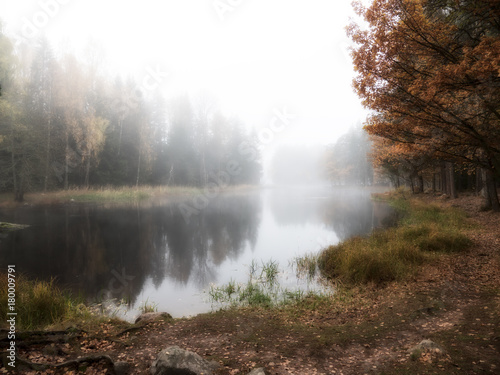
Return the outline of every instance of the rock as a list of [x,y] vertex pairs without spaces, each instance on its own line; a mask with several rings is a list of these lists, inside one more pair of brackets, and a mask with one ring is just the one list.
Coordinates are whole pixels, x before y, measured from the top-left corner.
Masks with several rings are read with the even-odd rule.
[[220,366],[215,362],[210,362],[205,360],[196,353],[184,350],[176,346],[172,346],[161,351],[156,359],[153,363],[150,371],[152,375],[213,375],[213,372]]
[[256,368],[252,370],[248,375],[267,375],[265,369],[263,368]]
[[439,355],[443,355],[445,354],[445,350],[440,346],[431,340],[427,339],[423,340],[418,344],[410,349],[409,352],[412,357],[420,357],[421,353],[428,352]]
[[162,319],[163,320],[168,320],[173,319],[171,315],[165,312],[152,312],[148,313],[144,313],[137,317],[135,321],[135,324],[141,322],[145,323],[153,321]]

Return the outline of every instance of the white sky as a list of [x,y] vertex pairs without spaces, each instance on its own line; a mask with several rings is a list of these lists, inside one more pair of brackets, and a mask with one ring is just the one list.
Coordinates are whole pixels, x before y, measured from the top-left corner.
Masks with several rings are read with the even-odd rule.
[[161,78],[161,88],[168,96],[187,92],[194,95],[200,91],[212,93],[226,113],[233,113],[247,124],[257,128],[268,127],[273,118],[273,110],[286,108],[287,112],[297,116],[284,131],[277,131],[271,143],[331,143],[352,126],[365,118],[366,114],[351,87],[353,71],[347,52],[349,41],[345,35],[345,27],[353,13],[348,0],[104,0],[0,0],[0,16],[8,35],[24,38],[31,43],[37,36],[46,35],[56,49],[63,46],[81,54],[90,39],[98,42],[105,52],[105,67],[111,74],[133,75],[140,81],[148,75],[148,69],[170,74]]

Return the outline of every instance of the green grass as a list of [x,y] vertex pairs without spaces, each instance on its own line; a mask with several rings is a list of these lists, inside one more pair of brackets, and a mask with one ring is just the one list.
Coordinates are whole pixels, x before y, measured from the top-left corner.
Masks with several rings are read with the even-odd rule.
[[350,284],[382,283],[397,280],[403,280],[417,271],[419,266],[432,259],[435,254],[461,252],[469,248],[473,243],[463,232],[469,225],[465,214],[456,208],[448,208],[444,209],[434,205],[425,204],[418,201],[398,197],[390,203],[403,215],[397,227],[374,232],[366,237],[355,237],[336,245],[328,247],[321,253],[318,262],[322,274],[329,279],[335,279]]
[[56,286],[54,279],[48,281],[32,280],[20,274],[15,274],[15,298],[14,311],[8,311],[8,280],[6,274],[0,272],[0,315],[6,318],[8,312],[16,312],[16,331],[45,329],[52,327],[65,327],[77,325],[83,328],[97,327],[100,323],[109,321],[111,317],[103,315],[99,309],[95,306],[88,306],[84,304],[83,298],[72,296],[64,292]]
[[139,309],[141,312],[142,313],[151,313],[158,312],[157,304],[149,302],[149,299],[146,299],[143,303],[139,308]]
[[297,276],[300,278],[305,278],[309,281],[314,280],[317,276],[318,254],[306,254],[306,255],[299,257],[294,258],[291,262],[291,266],[295,268]]
[[[54,280],[46,281],[31,281],[19,274],[15,274],[15,302],[14,306],[16,315],[16,328],[25,329],[32,329],[44,327],[60,321],[67,316],[71,307],[71,302],[55,285]],[[7,275],[0,273],[0,312],[1,316],[7,316],[8,300]]]

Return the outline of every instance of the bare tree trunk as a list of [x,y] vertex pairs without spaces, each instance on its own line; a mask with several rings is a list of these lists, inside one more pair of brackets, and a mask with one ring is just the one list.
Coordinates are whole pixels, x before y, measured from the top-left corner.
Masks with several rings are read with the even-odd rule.
[[138,164],[136,180],[136,187],[138,187],[139,186],[140,174],[141,156],[141,150],[139,150]]
[[207,178],[206,165],[205,156],[205,152],[203,149],[201,157],[200,174],[200,184],[202,187],[207,185]]
[[84,185],[87,190],[89,187],[89,182],[90,164],[90,156],[87,157],[86,166],[84,182]]
[[412,194],[415,194],[415,189],[413,176],[410,176],[409,179],[410,186],[411,188]]
[[483,172],[483,169],[479,167],[476,167],[475,176],[476,176],[475,187],[475,194],[480,196],[483,188],[483,180],[482,176]]
[[51,137],[51,120],[50,116],[49,116],[47,128],[47,144],[46,157],[45,166],[44,187],[44,192],[46,192],[48,187],[48,183],[50,167],[50,157]]
[[399,176],[395,176],[394,180],[395,184],[395,188],[400,188],[400,181]]
[[15,201],[19,202],[23,202],[24,200],[24,178],[21,174],[19,184],[17,189],[15,192]]
[[119,134],[119,138],[118,147],[117,156],[120,156],[121,146],[122,141],[123,123],[123,119],[120,119],[119,122],[120,131]]
[[69,159],[70,157],[69,152],[70,154],[69,145],[69,137],[68,130],[66,130],[65,137],[65,167],[64,186],[64,190],[68,190],[69,186],[68,176],[69,174]]
[[491,170],[482,168],[481,172],[483,188],[481,191],[481,195],[483,198],[484,208],[491,209],[496,212],[500,212],[500,205],[496,188],[496,184],[494,174]]
[[167,184],[169,187],[173,179],[174,166],[172,163],[172,165],[169,172],[169,177],[167,183]]
[[17,190],[17,178],[16,163],[14,149],[14,139],[12,134],[11,137],[11,163],[13,182],[13,188],[15,193]]
[[444,194],[446,194],[448,190],[447,183],[446,162],[441,162],[441,167],[440,165],[441,173],[440,179],[441,183],[441,192]]
[[24,200],[24,189],[26,173],[25,169],[26,167],[26,157],[25,150],[23,150],[23,152],[21,160],[21,165],[19,169],[19,179],[17,182],[17,187],[15,190],[15,201],[19,202],[23,202]]
[[454,176],[454,166],[452,162],[447,162],[445,163],[446,167],[447,185],[447,192],[449,196],[453,199],[456,199],[458,196],[455,183]]

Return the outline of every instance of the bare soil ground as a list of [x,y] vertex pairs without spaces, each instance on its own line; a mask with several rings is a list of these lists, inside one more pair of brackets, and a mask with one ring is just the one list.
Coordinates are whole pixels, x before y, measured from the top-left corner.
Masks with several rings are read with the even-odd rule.
[[[120,334],[113,325],[103,326],[100,332],[81,333],[72,338],[23,345],[19,342],[19,356],[31,362],[44,363],[62,363],[82,356],[107,355],[115,363],[121,361],[129,374],[146,374],[159,351],[171,345],[194,351],[203,357],[220,363],[218,374],[247,374],[253,367],[264,367],[271,374],[500,374],[500,214],[480,211],[479,197],[465,196],[455,200],[440,199],[429,195],[422,195],[420,199],[444,205],[455,205],[465,210],[470,218],[471,226],[466,233],[475,243],[467,253],[442,256],[424,267],[418,275],[404,283],[393,283],[380,287],[365,287],[347,292],[333,301],[312,299],[299,305],[274,309],[244,308],[199,315],[193,318],[153,322]],[[84,373],[97,374],[114,372],[106,359],[99,361],[99,357],[85,362],[71,363],[64,368],[40,370],[21,369],[24,374]],[[412,348],[424,339],[433,340],[440,348],[410,353]],[[1,367],[0,373],[7,373],[7,368]]]

